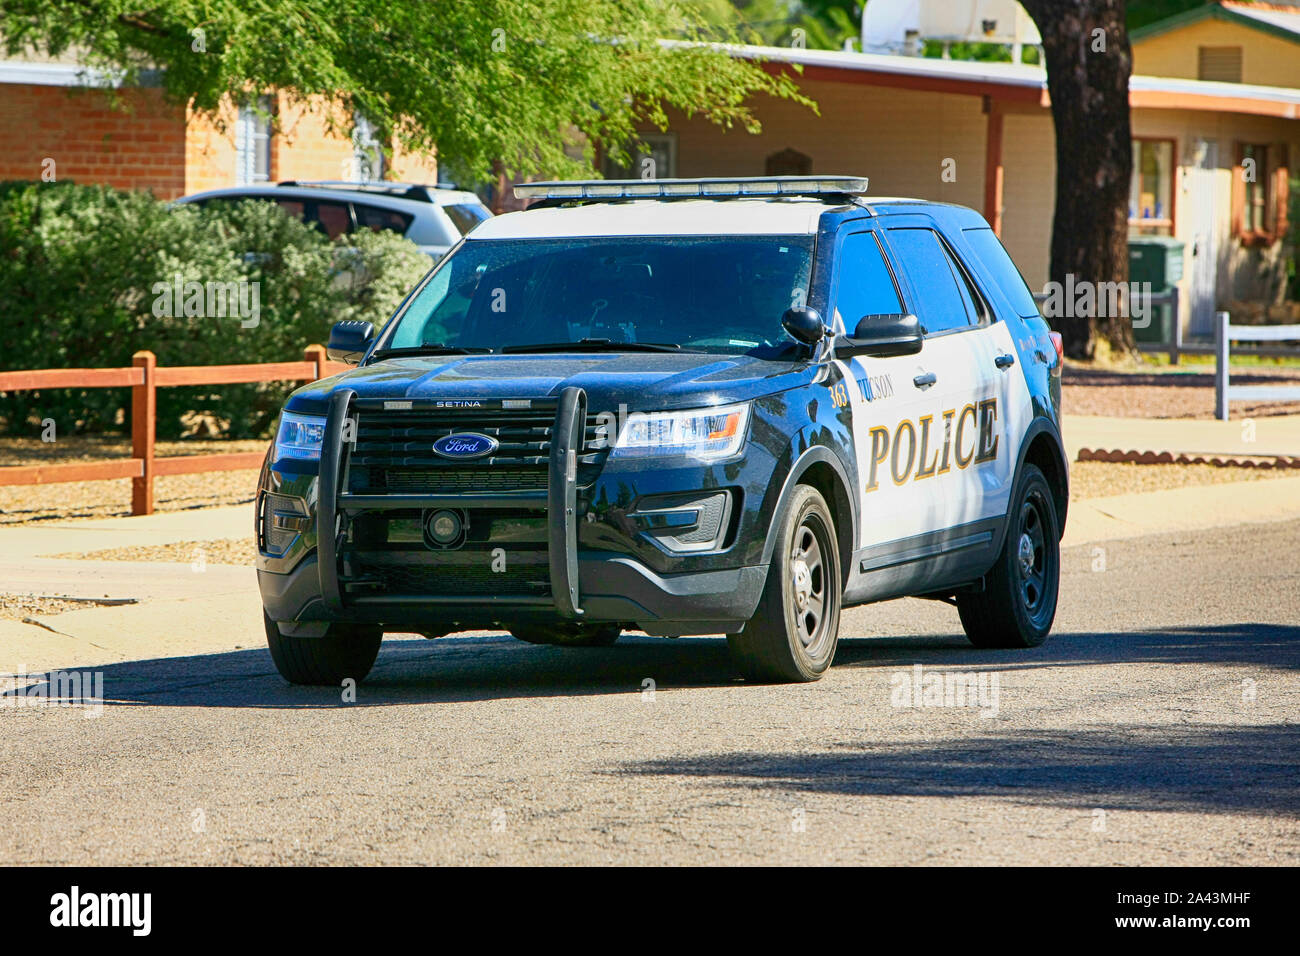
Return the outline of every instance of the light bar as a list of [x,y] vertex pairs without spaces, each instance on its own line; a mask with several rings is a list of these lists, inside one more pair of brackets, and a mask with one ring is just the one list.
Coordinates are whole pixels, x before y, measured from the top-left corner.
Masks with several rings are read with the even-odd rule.
[[513,188],[517,199],[531,199],[601,201],[646,198],[677,198],[690,197],[723,198],[787,196],[822,197],[862,196],[868,192],[868,179],[864,177],[776,176],[762,177],[642,180],[605,180],[538,182],[518,185]]

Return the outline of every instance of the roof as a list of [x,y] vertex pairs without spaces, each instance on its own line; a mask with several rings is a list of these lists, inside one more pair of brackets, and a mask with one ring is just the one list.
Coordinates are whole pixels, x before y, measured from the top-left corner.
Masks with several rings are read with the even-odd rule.
[[541,208],[504,214],[482,222],[466,240],[632,236],[729,235],[816,235],[822,212],[845,207],[808,199],[751,200],[746,199],[696,200],[662,200],[653,199],[590,203],[578,206]]
[[[801,65],[804,79],[855,81],[870,84],[969,95],[988,95],[997,99],[1050,105],[1045,70],[1037,65],[970,61],[778,47],[734,46],[727,48],[732,55],[778,64],[785,63]],[[1135,108],[1199,110],[1272,116],[1293,119],[1300,118],[1300,89],[1134,75],[1130,79],[1130,105]]]
[[1263,32],[1293,42],[1300,43],[1300,8],[1270,3],[1223,2],[1206,4],[1150,24],[1130,32],[1130,41],[1138,42],[1210,19],[1234,23]]

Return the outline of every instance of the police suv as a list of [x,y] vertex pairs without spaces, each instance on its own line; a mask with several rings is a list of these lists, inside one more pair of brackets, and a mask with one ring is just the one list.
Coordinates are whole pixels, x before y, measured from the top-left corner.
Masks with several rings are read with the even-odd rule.
[[865,178],[767,177],[756,179],[560,182],[518,187],[531,208],[488,220],[460,242],[416,287],[380,331],[358,321],[334,325],[328,353],[358,367],[293,392],[261,474],[257,503],[258,571],[269,649],[282,676],[296,683],[332,683],[367,675],[385,631],[440,635],[467,629],[506,629],[522,641],[569,646],[611,645],[627,628],[665,636],[725,633],[738,671],[752,681],[810,681],[821,677],[834,657],[843,607],[909,595],[952,602],[971,642],[978,647],[1032,648],[1045,640],[1055,615],[1068,478],[1060,431],[1061,344],[987,221],[967,208],[912,200],[867,198]]

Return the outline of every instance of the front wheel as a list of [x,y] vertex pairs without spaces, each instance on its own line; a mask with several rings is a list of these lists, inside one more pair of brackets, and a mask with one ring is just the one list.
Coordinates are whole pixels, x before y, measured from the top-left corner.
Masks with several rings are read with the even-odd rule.
[[780,528],[759,607],[742,632],[726,636],[736,668],[747,681],[806,682],[818,680],[832,663],[837,645],[842,595],[840,560],[833,518],[821,494],[811,486],[798,485]]
[[376,658],[382,639],[382,631],[376,627],[335,623],[328,626],[322,637],[294,637],[281,634],[277,624],[264,613],[264,624],[269,648],[274,664],[283,678],[293,684],[338,686],[348,677],[360,683],[368,675]]
[[1036,466],[1026,463],[1013,501],[1009,524],[1002,550],[994,566],[986,576],[983,591],[958,595],[957,604],[961,621],[970,642],[979,648],[1029,648],[1041,645],[1048,636],[1057,608],[1060,566],[1060,536],[1055,501],[1046,478]]

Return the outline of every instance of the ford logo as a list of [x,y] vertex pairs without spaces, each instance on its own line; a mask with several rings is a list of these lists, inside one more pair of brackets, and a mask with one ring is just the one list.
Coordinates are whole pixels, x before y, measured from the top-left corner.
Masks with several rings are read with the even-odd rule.
[[499,447],[499,442],[492,437],[478,433],[459,433],[441,437],[433,443],[433,451],[441,457],[452,459],[472,459],[489,455]]

